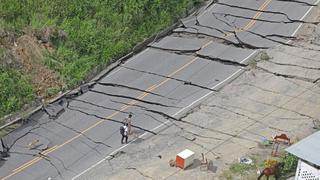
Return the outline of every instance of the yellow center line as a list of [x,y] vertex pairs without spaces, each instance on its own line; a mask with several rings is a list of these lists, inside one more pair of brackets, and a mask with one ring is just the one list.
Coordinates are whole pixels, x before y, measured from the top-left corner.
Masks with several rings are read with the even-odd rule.
[[258,10],[259,12],[255,14],[248,24],[244,27],[240,29],[240,33],[241,31],[245,31],[249,29],[255,24],[257,20],[255,20],[261,16],[264,13],[260,11],[262,11],[273,1],[271,0],[266,0],[260,7]]
[[[31,165],[41,160],[43,158],[41,157],[37,157],[33,159],[17,168],[12,171],[13,173],[10,174],[2,178],[2,180],[5,180],[22,171]],[[55,150],[58,146],[57,145],[53,146],[52,148],[50,148],[42,153],[44,155],[46,155]]]
[[[83,134],[105,121],[105,119],[110,119],[121,112],[122,111],[124,111],[130,107],[138,102],[137,100],[131,100],[128,104],[121,107],[120,110],[115,112],[108,116],[104,119],[99,121],[87,128],[83,130],[77,135],[59,145],[56,145],[42,153],[44,155],[46,155],[50,153],[59,149],[69,143],[78,138]],[[171,79],[171,77],[187,67],[198,59],[198,57],[196,57],[192,59],[192,60],[185,64],[181,67],[170,74],[164,80],[159,83],[157,83],[147,88],[145,91],[151,91],[149,92],[145,92],[141,94],[137,97],[136,98],[141,100],[142,99],[148,95],[154,90],[156,89]],[[2,178],[2,180],[5,180],[20,172],[39,161],[44,157],[37,157],[25,163],[12,171],[12,173]],[[248,23],[245,27],[241,28],[240,31],[244,31],[249,29],[250,28],[256,23],[256,19],[263,13],[262,10],[266,8],[267,6],[273,0],[266,0],[260,7],[258,10],[261,11],[257,13],[255,15]],[[214,41],[209,41],[209,42],[202,46],[202,48],[206,47],[207,46]]]
[[[36,161],[38,158],[41,158],[39,157],[34,158],[36,159],[32,159],[35,161],[30,161],[27,163],[26,163],[18,168],[12,171],[18,171],[19,169],[23,169],[24,168],[29,164]],[[42,152],[43,155],[45,155],[49,152],[53,151],[53,150],[58,146],[56,145],[50,148],[45,151]]]

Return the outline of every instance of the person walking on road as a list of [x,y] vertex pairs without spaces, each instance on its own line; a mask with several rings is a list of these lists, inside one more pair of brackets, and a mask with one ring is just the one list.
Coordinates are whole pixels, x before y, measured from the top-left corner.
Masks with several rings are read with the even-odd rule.
[[128,130],[128,134],[130,135],[132,133],[131,130],[132,114],[133,113],[129,113],[128,118],[127,116],[124,120],[124,124],[127,124]]
[[124,139],[126,144],[127,144],[128,138],[128,127],[126,123],[125,125],[121,126],[120,129],[120,133],[122,136],[121,140],[121,144],[124,144],[123,140],[124,142]]

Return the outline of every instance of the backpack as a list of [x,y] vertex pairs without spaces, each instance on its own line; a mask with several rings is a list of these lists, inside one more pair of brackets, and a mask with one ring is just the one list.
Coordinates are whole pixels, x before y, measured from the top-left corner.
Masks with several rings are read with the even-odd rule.
[[125,132],[124,126],[121,126],[120,129],[120,134],[123,135],[124,135],[124,130]]

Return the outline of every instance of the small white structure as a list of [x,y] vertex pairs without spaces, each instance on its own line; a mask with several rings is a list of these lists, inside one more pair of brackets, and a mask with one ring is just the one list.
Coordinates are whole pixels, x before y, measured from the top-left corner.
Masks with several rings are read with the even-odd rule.
[[319,131],[315,133],[302,140],[286,149],[286,151],[298,157],[299,161],[297,167],[295,178],[295,180],[320,180],[320,131]]
[[320,170],[313,166],[301,160],[300,159],[297,166],[296,177],[295,175],[295,180],[320,180]]
[[194,155],[195,153],[188,149],[185,149],[185,150],[176,155],[176,166],[181,168],[184,169],[193,164],[194,160]]

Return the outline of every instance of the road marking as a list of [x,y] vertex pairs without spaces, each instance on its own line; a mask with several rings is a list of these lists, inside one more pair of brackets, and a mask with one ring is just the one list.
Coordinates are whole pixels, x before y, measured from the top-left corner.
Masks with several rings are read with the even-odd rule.
[[[148,134],[150,134],[149,132],[145,132],[145,133],[141,135],[137,138],[125,145],[117,149],[110,153],[111,154],[107,156],[101,160],[91,166],[77,175],[72,178],[72,180],[74,180],[78,178],[92,169],[103,162],[107,159],[113,156],[111,156],[111,155],[122,149],[126,147],[137,140],[138,139]],[[172,115],[174,117],[182,112],[187,109],[191,107],[200,101],[215,92],[211,91],[206,94],[198,99],[192,102],[192,103],[176,112],[176,113]],[[230,79],[231,79],[243,70],[241,69],[240,69],[234,73],[227,78],[223,81],[216,85],[211,88],[212,89],[216,88],[217,87],[225,82]],[[163,123],[152,129],[151,131],[155,131],[155,130],[160,128],[166,124],[170,122],[170,120],[168,120]],[[255,50],[248,56],[239,63],[243,63],[246,61],[258,51],[256,50]],[[309,9],[300,20],[304,19],[307,14],[312,10],[314,6],[313,6],[309,8]],[[301,23],[291,36],[294,36],[299,29],[302,25],[302,23]],[[316,0],[318,1],[314,4],[318,4],[320,1],[320,0]],[[210,44],[209,42],[208,45]]]
[[[301,20],[303,20],[309,13],[313,8],[315,6],[311,6],[308,10],[300,19]],[[303,24],[304,23],[300,23],[300,24],[297,28],[293,33],[291,36],[295,36],[295,35],[302,26]],[[320,1],[320,0],[317,0],[315,3],[316,6]],[[287,41],[290,42],[291,42],[291,40]]]
[[[72,178],[72,180],[74,180],[78,178],[87,172],[101,163],[107,159],[111,157],[111,155],[126,147],[132,143],[136,140],[150,133],[146,132],[145,132],[137,138],[125,145],[124,145],[110,153],[111,154],[96,163],[80,173]],[[173,117],[184,111],[186,109],[192,106],[213,93],[215,91],[212,91],[194,101],[190,104],[187,106],[181,109],[173,115]],[[240,69],[234,73],[221,82],[211,88],[212,89],[213,89],[219,86],[235,76],[242,71],[244,70]],[[250,20],[248,24],[244,27],[248,28],[245,30],[247,30],[253,26],[257,20]],[[273,0],[268,0],[263,3],[263,4],[259,9],[260,11],[267,7],[267,5]],[[243,59],[240,63],[242,63],[249,59],[252,56],[258,51],[256,50],[250,54],[250,55]],[[170,120],[169,120],[165,122],[152,129],[151,131],[153,131],[157,129],[170,122]],[[261,16],[262,12],[258,12],[254,17],[253,19],[255,19]],[[207,46],[213,42],[214,41],[209,41],[209,42],[202,46],[202,48]],[[190,61],[194,61],[198,58],[197,57],[192,60]],[[183,66],[187,66],[188,63]],[[250,24],[250,26],[247,25]]]
[[[126,147],[137,140],[138,139],[148,134],[151,134],[148,132],[146,132],[141,135],[127,144],[122,146],[110,153],[111,154],[107,156],[93,165],[88,168],[72,178],[72,180],[74,180],[78,178],[87,172],[103,162],[104,161],[109,158],[112,157],[113,154]],[[176,113],[171,116],[175,117],[176,116],[185,110],[191,107],[200,101],[215,92],[213,91],[208,92],[208,93],[194,101],[192,103],[176,112]],[[244,69],[240,69],[216,85],[215,85],[210,89],[213,89],[221,85],[234,77]],[[170,120],[168,120],[163,123],[157,126],[150,131],[154,131],[160,128],[166,124],[170,122]],[[245,58],[239,63],[241,63],[245,62],[247,60],[257,52],[257,50],[256,50],[253,52]]]
[[247,25],[247,26],[244,27],[242,31],[245,31],[252,27],[256,22],[257,21],[256,19],[260,17],[260,16],[264,13],[260,11],[263,11],[272,1],[273,0],[269,0],[265,1],[262,5],[258,10],[259,12],[255,14],[251,20]]
[[[80,131],[80,133],[63,143],[59,145],[57,145],[51,148],[50,151],[44,152],[46,153],[45,155],[49,154],[49,153],[61,148],[62,147],[69,143],[78,138],[88,131],[105,121],[105,119],[104,119],[97,122],[84,130]],[[186,64],[183,65],[183,66],[176,70],[172,73],[168,75],[168,78],[166,78],[162,81],[153,85],[148,88],[147,87],[147,91],[151,91],[159,87],[166,82],[170,80],[170,77],[174,75],[190,65],[191,64],[197,60],[197,58],[194,58]],[[14,173],[12,173],[1,179],[4,180],[5,180],[32,165],[42,159],[42,157],[37,157],[20,166],[12,171]],[[137,100],[130,101],[131,105],[125,105],[121,107],[122,112],[124,110],[125,110],[138,102]],[[145,92],[136,98],[138,99],[142,99],[146,96],[150,94],[150,93]],[[109,119],[118,114],[119,114],[120,111],[117,111],[105,118],[108,119]]]
[[[22,171],[28,167],[42,159],[42,157],[39,157],[35,158],[28,162],[15,169],[11,172],[14,172],[2,178],[2,180],[5,180]],[[56,144],[55,146],[52,146],[54,147],[48,149],[48,150],[43,151],[42,155],[43,154],[46,155],[55,150],[57,146]]]
[[[78,138],[88,131],[105,121],[105,119],[99,121],[87,128],[83,130],[77,135],[61,144],[53,147],[44,155],[46,155],[56,150],[57,150],[73,141],[74,140]],[[149,91],[152,91],[159,87],[171,79],[172,76],[184,69],[194,62],[199,58],[197,56],[190,61],[172,73],[167,76],[169,77],[165,79],[161,82],[153,85],[146,89]],[[11,172],[14,172],[1,179],[3,180],[7,179],[12,176],[32,165],[42,159],[42,157],[37,157],[20,166]],[[123,111],[130,107],[138,102],[137,100],[132,100],[130,105],[125,105],[120,108]],[[247,28],[248,29],[250,28],[255,24],[256,20],[250,20],[248,24],[243,29]],[[259,9],[259,10],[263,10],[272,0],[266,0],[263,4]],[[146,96],[150,94],[150,93],[145,92],[136,98],[138,99],[142,99]],[[110,119],[114,116],[118,114],[121,111],[117,111],[106,117],[106,119]],[[234,76],[235,73],[233,74],[223,81],[216,85],[217,86]],[[254,19],[258,18],[262,13],[263,12],[258,12],[254,17]],[[208,43],[201,47],[205,47],[214,41],[209,41]],[[121,149],[125,147],[130,144],[127,144],[121,147]],[[211,93],[205,96],[205,97],[211,94],[213,92],[209,92]],[[139,53],[138,55],[133,58],[139,57]],[[190,107],[188,106],[183,109]],[[241,71],[241,69],[236,72]],[[145,133],[140,136],[143,137],[141,136],[147,133]],[[199,98],[201,99],[205,98],[203,97],[204,98]]]

